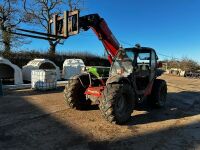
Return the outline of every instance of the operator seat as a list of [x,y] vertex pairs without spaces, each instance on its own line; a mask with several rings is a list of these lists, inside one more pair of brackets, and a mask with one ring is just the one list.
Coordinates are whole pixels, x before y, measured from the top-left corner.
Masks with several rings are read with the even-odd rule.
[[140,66],[139,64],[139,69],[141,77],[145,77],[149,76],[150,72],[150,69],[148,64],[146,64],[143,62]]
[[144,90],[147,86],[149,82],[150,72],[150,68],[148,64],[146,64],[143,62],[142,64],[138,65],[137,73],[135,77],[136,77],[136,83],[138,90]]
[[149,71],[149,66],[148,65],[143,63],[144,64],[140,65],[140,70],[145,71]]

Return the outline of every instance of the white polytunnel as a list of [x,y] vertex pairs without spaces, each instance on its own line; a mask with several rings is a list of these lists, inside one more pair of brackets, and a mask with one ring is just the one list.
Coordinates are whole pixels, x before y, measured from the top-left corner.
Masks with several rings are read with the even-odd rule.
[[63,64],[63,72],[62,72],[64,80],[65,79],[69,79],[73,76],[79,74],[84,71],[85,67],[85,65],[82,59],[66,59]]
[[31,60],[27,65],[23,66],[22,71],[23,76],[23,80],[27,81],[31,81],[31,71],[34,70],[42,69],[46,70],[44,69],[49,70],[56,70],[57,81],[58,80],[62,79],[61,78],[60,73],[60,68],[58,66],[57,67],[55,63],[47,59],[33,59],[35,60]]
[[2,57],[0,57],[0,79],[7,80],[14,80],[14,84],[16,85],[21,84],[23,84],[22,73],[21,69],[16,65],[11,63],[9,60]]

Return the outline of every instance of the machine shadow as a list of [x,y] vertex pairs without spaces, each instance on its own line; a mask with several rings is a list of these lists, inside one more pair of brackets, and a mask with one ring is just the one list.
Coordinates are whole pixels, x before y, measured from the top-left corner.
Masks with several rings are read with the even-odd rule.
[[[167,104],[165,108],[157,109],[152,109],[144,103],[136,108],[139,110],[145,110],[147,113],[132,116],[130,120],[123,126],[127,126],[127,128],[133,132],[132,136],[130,136],[111,141],[110,140],[100,141],[92,141],[88,143],[89,148],[98,150],[105,149],[103,150],[116,149],[126,149],[130,150],[134,149],[141,150],[146,150],[153,149],[151,150],[162,149],[183,149],[187,150],[194,149],[198,149],[200,145],[200,124],[199,120],[195,120],[195,121],[188,124],[182,124],[178,125],[178,120],[176,126],[171,125],[167,127],[163,126],[163,129],[159,129],[162,125],[162,121],[165,121],[175,119],[180,119],[186,117],[195,116],[200,114],[200,92],[183,91],[179,93],[168,93]],[[160,122],[160,126],[158,130],[154,130],[149,132],[141,133],[141,129],[138,129],[138,125],[153,123],[156,122]]]
[[[64,122],[54,116],[55,112],[48,112],[44,110],[39,106],[28,101],[23,96],[7,95],[9,96],[0,97],[0,149],[4,150],[9,149],[25,150],[30,149],[30,150],[34,149],[51,150],[60,149],[58,150],[67,149],[77,149],[84,148],[87,144],[89,139],[88,135],[82,133],[76,129],[65,120]],[[57,110],[56,112],[61,112],[64,110]]]
[[168,93],[166,105],[164,108],[158,108],[152,109],[154,108],[149,107],[149,105],[145,102],[136,107],[136,110],[142,111],[146,111],[147,112],[140,114],[136,115],[135,116],[133,112],[133,115],[126,125],[133,125],[144,124],[154,122],[164,121],[166,120],[177,119],[192,116],[200,114],[200,92],[182,91],[183,92],[175,93]]
[[80,111],[85,111],[98,110],[99,108],[98,104],[93,104],[89,106],[88,106],[85,108]]
[[63,85],[62,86],[58,86],[56,89],[50,90],[46,90],[46,91],[44,90],[42,91],[29,89],[25,90],[10,90],[12,91],[8,90],[4,90],[5,95],[11,95],[13,94],[17,96],[17,95],[24,96],[40,95],[43,95],[53,93],[62,93],[64,90],[65,86]]
[[[124,125],[133,125],[144,124],[153,122],[166,121],[164,120],[177,119],[192,116],[200,114],[200,104],[200,92],[182,91],[183,92],[175,93],[168,93],[166,106],[163,108],[153,108],[148,105],[147,101],[143,102],[143,103],[136,106],[135,110],[140,111],[146,111],[145,113],[131,116],[130,120]],[[84,111],[97,110],[99,109],[98,104],[93,104],[95,105],[87,106],[87,107],[82,110]],[[196,108],[197,106],[197,110]]]
[[[149,112],[146,114],[133,116],[126,126],[133,132],[133,136],[123,138],[119,138],[116,140],[108,140],[102,141],[96,140],[88,133],[83,133],[72,126],[74,125],[67,122],[67,117],[64,122],[37,106],[29,102],[22,96],[9,95],[4,97],[0,97],[0,149],[18,149],[22,150],[29,149],[45,149],[52,150],[57,149],[61,150],[70,149],[88,149],[92,150],[105,149],[142,149],[160,149],[160,146],[170,145],[167,142],[171,142],[171,135],[173,135],[173,139],[177,139],[178,144],[174,146],[179,146],[184,142],[179,139],[180,135],[178,134],[174,137],[174,132],[181,130],[193,130],[187,135],[192,137],[199,136],[199,141],[194,141],[192,145],[186,145],[185,149],[190,148],[196,144],[200,144],[200,124],[199,123],[192,123],[188,125],[177,127],[173,127],[161,130],[156,130],[141,135],[137,135],[137,128],[133,125],[145,124],[172,119],[176,119],[199,114],[200,100],[194,96],[200,96],[200,93],[197,93],[186,91],[179,93],[169,93],[167,105],[166,109],[152,110],[146,107],[145,109]],[[189,104],[180,100],[188,94],[188,100],[193,100],[193,104]],[[166,143],[159,140],[165,135],[164,140],[165,138]],[[144,142],[149,140],[148,144]],[[176,147],[172,147],[172,149],[176,149]]]
[[170,127],[160,130],[155,130],[147,133],[141,134],[137,134],[137,128],[133,126],[133,127],[128,128],[133,131],[133,136],[130,136],[111,141],[112,140],[96,141],[92,141],[88,143],[88,145],[89,149],[102,150],[111,150],[109,149],[118,150],[125,150],[123,149],[130,150],[134,150],[132,149],[141,150],[150,150],[169,149],[173,149],[180,150],[184,149],[185,150],[198,149],[200,145],[200,126],[199,122],[194,122],[189,124],[176,127]]

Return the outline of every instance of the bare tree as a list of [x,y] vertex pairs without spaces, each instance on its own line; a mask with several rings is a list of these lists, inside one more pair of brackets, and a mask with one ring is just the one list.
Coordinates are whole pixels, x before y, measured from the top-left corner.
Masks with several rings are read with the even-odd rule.
[[84,10],[85,8],[85,0],[68,0],[68,5],[70,9],[70,11],[75,10],[73,9],[77,9]]
[[[50,19],[52,19],[53,14],[61,14],[63,13],[62,8],[64,8],[65,5],[64,0],[32,0],[26,1],[28,0],[23,0],[24,4],[24,9],[26,13],[26,21],[30,23],[35,25],[39,25],[45,32],[49,34],[51,33],[50,29],[49,24]],[[60,41],[59,39],[55,41],[48,40],[50,46],[49,51],[49,53],[54,55],[56,51],[56,47],[59,43]]]
[[[22,16],[20,12],[20,10],[18,6],[18,0],[2,0],[0,3],[0,42],[3,43],[4,47],[4,51],[5,53],[9,53],[11,50],[11,46],[16,45],[23,42],[21,39],[22,37],[17,36],[13,35],[9,34],[11,33],[6,32],[7,28],[8,28],[11,30],[18,26],[21,22],[22,20]],[[17,42],[18,44],[15,43]],[[14,43],[16,44],[13,44]]]
[[[67,4],[66,1],[67,0],[23,0],[24,4],[24,9],[26,13],[26,18],[29,23],[39,25],[45,32],[49,34],[51,33],[49,25],[49,20],[52,19],[53,14],[63,14],[63,11],[67,9],[68,7],[69,6],[71,10],[75,8],[76,7],[77,9],[80,5],[79,4],[84,0],[69,0]],[[49,53],[53,55],[54,55],[56,51],[56,47],[60,42],[59,38],[58,40],[54,41],[48,40],[50,46],[49,49]]]
[[186,57],[182,59],[180,63],[180,67],[182,70],[189,71],[196,71],[200,69],[200,67],[198,63],[198,62],[195,61]]
[[184,58],[183,58],[180,60],[175,59],[165,60],[163,61],[167,63],[168,68],[176,68],[181,69],[187,71],[196,71],[200,69],[200,65],[194,60],[190,59],[186,57]]

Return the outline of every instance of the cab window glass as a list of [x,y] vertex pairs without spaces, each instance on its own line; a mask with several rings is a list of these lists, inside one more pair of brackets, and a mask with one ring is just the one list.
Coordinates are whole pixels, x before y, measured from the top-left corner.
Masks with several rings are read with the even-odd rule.
[[151,67],[154,68],[156,67],[156,57],[155,52],[152,52]]
[[148,64],[150,61],[150,53],[139,53],[137,58],[137,62],[140,64],[145,64],[143,63]]

